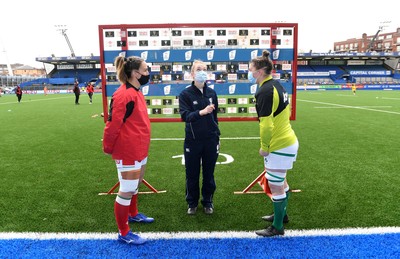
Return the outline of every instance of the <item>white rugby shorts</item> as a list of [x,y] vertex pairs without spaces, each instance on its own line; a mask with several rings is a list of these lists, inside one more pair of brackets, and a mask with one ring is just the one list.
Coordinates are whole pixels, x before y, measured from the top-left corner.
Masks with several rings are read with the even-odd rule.
[[293,168],[293,163],[296,161],[299,144],[297,140],[296,143],[290,146],[271,152],[266,156],[264,158],[264,167],[267,169],[275,169],[288,170]]
[[142,166],[147,164],[147,156],[146,158],[140,161],[128,161],[128,162],[121,160],[115,160],[116,165],[118,172],[135,171],[140,170]]

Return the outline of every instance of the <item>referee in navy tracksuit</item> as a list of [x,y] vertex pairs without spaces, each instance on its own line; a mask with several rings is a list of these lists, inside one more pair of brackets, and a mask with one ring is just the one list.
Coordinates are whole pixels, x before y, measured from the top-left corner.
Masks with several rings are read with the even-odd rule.
[[207,75],[206,71],[207,67],[204,62],[197,60],[193,64],[191,73],[194,80],[190,87],[183,90],[179,96],[179,107],[181,118],[186,123],[185,132],[184,151],[186,174],[186,200],[188,204],[188,209],[187,214],[192,215],[196,213],[200,196],[199,182],[200,176],[200,170],[201,166],[203,179],[201,192],[202,196],[201,202],[206,214],[212,214],[214,209],[213,204],[213,197],[216,187],[214,176],[214,171],[219,151],[219,137],[220,133],[218,125],[217,113],[218,107],[218,99],[215,91],[206,85]]

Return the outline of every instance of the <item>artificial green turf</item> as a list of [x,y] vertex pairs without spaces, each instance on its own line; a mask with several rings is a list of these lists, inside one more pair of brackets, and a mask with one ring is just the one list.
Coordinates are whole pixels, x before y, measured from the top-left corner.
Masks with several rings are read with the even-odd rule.
[[[92,106],[86,94],[81,96],[81,105],[74,105],[74,96],[70,94],[56,95],[23,95],[22,103],[18,104],[15,95],[6,95],[0,98],[0,231],[79,232],[117,232],[113,212],[114,195],[99,196],[99,192],[107,192],[117,181],[115,165],[110,156],[102,152],[101,140],[104,127],[103,119],[99,115],[102,111],[101,95],[95,93]],[[286,229],[340,228],[349,227],[400,226],[400,210],[398,204],[400,178],[399,173],[400,91],[358,91],[356,97],[349,91],[298,91],[296,120],[291,122],[300,142],[298,158],[288,176],[290,187],[301,191],[292,195],[289,201],[288,211],[290,219]],[[159,139],[151,142],[150,151],[145,179],[157,189],[167,191],[159,194],[139,194],[139,211],[155,218],[155,223],[147,225],[131,225],[135,231],[149,232],[162,231],[209,231],[254,230],[267,226],[260,217],[273,211],[271,203],[264,194],[233,194],[248,186],[263,170],[262,158],[258,155],[259,139],[226,139],[241,137],[258,137],[258,122],[248,122],[220,122],[221,134],[221,153],[231,155],[234,159],[234,163],[217,165],[215,173],[217,188],[214,198],[215,213],[210,216],[199,211],[196,216],[186,216],[185,187],[185,172],[180,158],[172,158],[183,154],[184,123],[152,123],[152,138]],[[141,191],[148,191],[148,187],[141,185]],[[225,158],[220,155],[219,162],[224,162]],[[177,138],[177,140],[161,140],[165,138]],[[261,190],[257,185],[251,190]]]

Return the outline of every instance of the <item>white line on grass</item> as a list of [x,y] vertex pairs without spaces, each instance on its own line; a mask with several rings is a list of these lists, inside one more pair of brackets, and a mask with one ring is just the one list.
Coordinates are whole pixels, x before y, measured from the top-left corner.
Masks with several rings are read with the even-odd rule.
[[[336,108],[340,109],[345,108],[343,109],[352,108],[354,107],[333,107],[321,106],[317,106],[313,108],[323,108],[334,109]],[[392,108],[392,106],[356,106],[358,107],[369,108],[367,107],[380,108]]]
[[400,100],[400,98],[393,98],[385,97],[381,97],[381,99],[385,99],[394,100]]
[[[22,100],[21,103],[25,103],[39,101],[46,101],[59,99],[72,98],[70,95],[69,97],[65,97],[51,98],[40,99],[28,100]],[[18,102],[16,101],[14,102],[10,102],[0,103],[0,105],[3,104],[18,104]]]
[[[220,138],[220,140],[251,140],[258,139],[261,137],[228,137],[224,138]],[[184,140],[184,138],[153,138],[150,140],[155,141],[177,141]]]
[[358,96],[350,95],[336,94],[336,96],[349,97],[353,97],[353,98]]
[[[376,227],[372,228],[356,228],[334,229],[295,230],[285,230],[285,235],[282,237],[296,237],[319,236],[335,236],[358,235],[387,234],[400,233],[400,227]],[[41,233],[37,232],[0,232],[0,240],[19,239],[44,240],[55,239],[83,240],[94,239],[117,239],[117,233],[53,233],[45,232]],[[226,238],[260,238],[252,231],[227,231],[225,232],[155,232],[139,233],[142,237],[149,239],[195,239]]]
[[316,101],[305,100],[301,99],[297,99],[297,101],[307,102],[312,103],[322,104],[325,105],[329,105],[346,108],[350,108],[364,110],[379,112],[393,114],[400,115],[400,113],[398,112],[389,111],[381,110],[366,108],[365,108],[361,106],[355,106],[343,105],[331,103],[320,102]]

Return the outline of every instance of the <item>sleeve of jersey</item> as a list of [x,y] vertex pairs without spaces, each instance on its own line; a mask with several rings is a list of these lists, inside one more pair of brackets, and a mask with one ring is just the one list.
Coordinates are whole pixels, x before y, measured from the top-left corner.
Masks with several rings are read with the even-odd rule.
[[190,103],[190,99],[186,94],[182,92],[179,97],[179,109],[181,117],[182,120],[186,122],[192,122],[197,120],[200,118],[200,114],[198,110],[194,110],[191,104]]
[[216,123],[218,124],[218,108],[219,110],[218,102],[218,98],[216,94],[215,95],[213,98],[214,108],[215,108],[213,112],[214,118]]
[[[213,112],[213,116],[214,120],[217,125],[219,124],[218,119],[218,108],[219,110],[218,103],[218,98],[216,94],[213,98],[213,102],[215,106],[215,108]],[[219,131],[219,126],[218,129],[218,136],[222,135],[221,134],[220,129]]]
[[114,149],[115,142],[119,135],[120,130],[123,123],[124,116],[126,112],[126,106],[123,102],[122,100],[114,100],[112,105],[112,109],[110,109],[112,113],[111,116],[111,121],[107,121],[106,124],[103,135],[103,151],[108,154],[112,154]]
[[269,152],[269,148],[272,134],[272,131],[274,126],[272,120],[272,116],[267,116],[269,117],[261,117],[260,120],[260,137],[261,149],[264,151]]
[[273,101],[274,91],[272,88],[271,91],[266,92],[257,103],[260,104],[261,110],[259,117],[260,139],[261,149],[264,151],[269,152],[270,140],[271,142],[272,132],[274,127],[273,120]]

